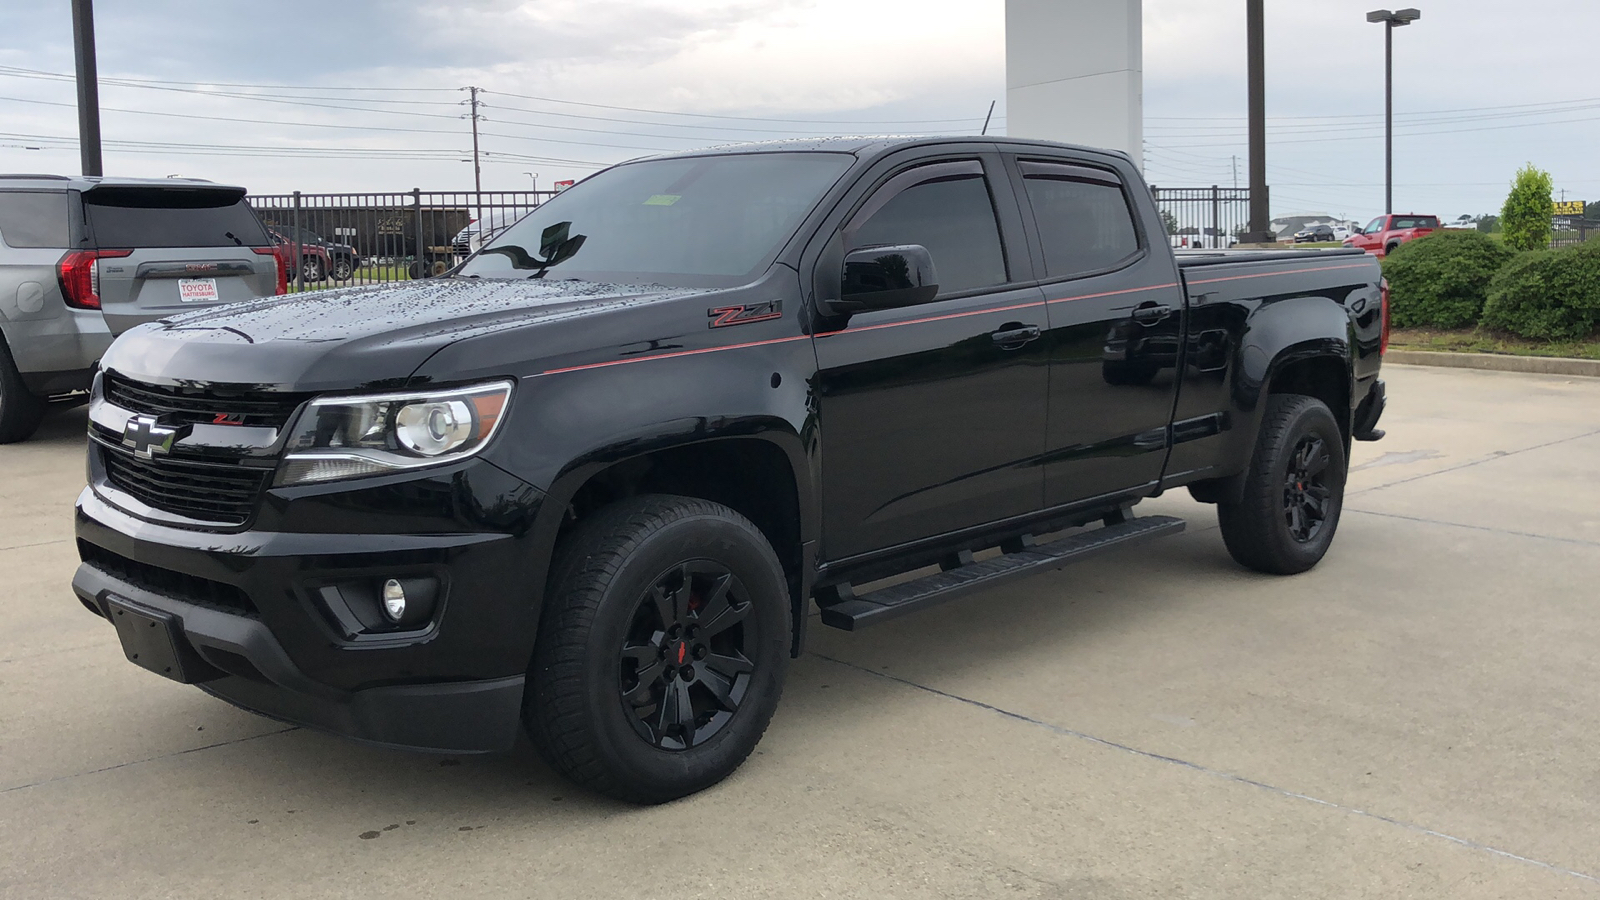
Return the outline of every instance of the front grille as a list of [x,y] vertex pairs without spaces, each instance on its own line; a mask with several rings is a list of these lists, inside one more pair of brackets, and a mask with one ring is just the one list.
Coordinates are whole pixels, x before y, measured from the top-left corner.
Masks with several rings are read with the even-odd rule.
[[133,586],[164,597],[250,616],[259,615],[255,605],[243,591],[232,585],[135,561],[83,540],[78,540],[78,547],[83,561]]
[[108,373],[102,382],[105,399],[116,406],[137,413],[160,417],[166,423],[253,425],[282,429],[299,406],[310,395],[253,391],[236,391],[155,385],[134,381]]
[[107,479],[112,485],[151,507],[195,519],[227,525],[241,525],[248,521],[261,494],[265,489],[273,470],[234,463],[206,463],[160,457],[144,461],[121,448],[100,444]]

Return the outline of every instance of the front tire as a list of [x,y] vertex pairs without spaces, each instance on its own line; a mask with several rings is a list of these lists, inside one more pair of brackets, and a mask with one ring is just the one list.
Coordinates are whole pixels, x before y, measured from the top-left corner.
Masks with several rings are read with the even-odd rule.
[[1306,395],[1271,394],[1240,500],[1219,502],[1218,519],[1227,549],[1239,564],[1267,574],[1297,574],[1316,566],[1331,546],[1342,508],[1347,462],[1342,434],[1332,413],[1322,401]]
[[0,339],[0,445],[24,441],[34,434],[41,422],[48,406],[46,400],[33,394],[24,382],[3,339]]
[[754,524],[727,507],[701,499],[648,494],[619,502],[579,526],[557,553],[528,681],[523,719],[540,756],[566,777],[592,790],[635,803],[661,803],[703,790],[731,774],[755,748],[776,709],[789,659],[790,621],[786,578],[771,547]]

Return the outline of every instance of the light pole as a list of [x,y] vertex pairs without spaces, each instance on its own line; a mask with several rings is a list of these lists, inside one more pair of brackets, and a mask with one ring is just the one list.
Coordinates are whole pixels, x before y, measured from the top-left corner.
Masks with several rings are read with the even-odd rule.
[[524,172],[523,174],[530,177],[532,186],[531,190],[535,192],[537,191],[537,173],[531,172]]
[[72,0],[71,7],[74,37],[79,124],[79,139],[82,174],[89,176],[99,176],[103,174],[96,56],[93,17],[92,0]]
[[1381,10],[1367,13],[1367,21],[1371,23],[1383,23],[1385,28],[1386,82],[1385,92],[1386,98],[1386,197],[1385,208],[1386,214],[1393,214],[1393,30],[1421,19],[1421,11],[1415,8],[1408,8],[1395,11]]

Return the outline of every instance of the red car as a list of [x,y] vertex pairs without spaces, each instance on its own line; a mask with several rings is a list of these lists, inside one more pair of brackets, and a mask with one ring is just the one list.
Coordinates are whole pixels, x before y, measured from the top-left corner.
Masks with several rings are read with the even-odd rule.
[[[332,260],[329,252],[324,246],[303,242],[300,247],[301,257],[305,263],[304,280],[309,283],[319,281],[325,278],[333,268]],[[293,241],[274,230],[269,230],[269,236],[273,242],[280,267],[286,282],[293,283],[296,279],[297,273]]]
[[1381,257],[1386,255],[1401,244],[1440,229],[1439,217],[1430,215],[1404,214],[1378,217],[1343,242],[1344,246],[1359,248]]

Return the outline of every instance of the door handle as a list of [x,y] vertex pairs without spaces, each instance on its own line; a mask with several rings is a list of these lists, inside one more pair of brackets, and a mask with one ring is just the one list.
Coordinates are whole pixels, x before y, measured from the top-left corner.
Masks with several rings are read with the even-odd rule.
[[1163,304],[1155,304],[1141,306],[1133,310],[1132,317],[1137,321],[1147,325],[1156,323],[1170,315],[1173,311],[1171,306]]
[[1000,330],[992,333],[991,338],[995,344],[1005,349],[1017,349],[1041,337],[1041,327],[1034,325],[1028,325],[1022,326],[1010,325]]

